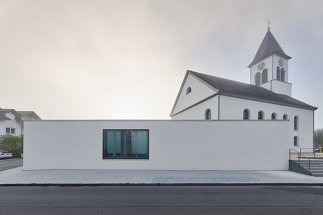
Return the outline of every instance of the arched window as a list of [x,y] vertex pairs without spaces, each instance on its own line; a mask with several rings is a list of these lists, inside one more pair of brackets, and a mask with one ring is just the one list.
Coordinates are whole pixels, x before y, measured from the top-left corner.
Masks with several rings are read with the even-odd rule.
[[260,72],[257,72],[255,76],[255,83],[257,86],[260,85]]
[[274,113],[272,113],[271,118],[272,120],[276,120],[277,119],[277,115],[274,111]]
[[258,120],[263,120],[264,118],[264,112],[263,111],[259,111],[258,114]]
[[188,87],[186,90],[186,95],[190,93],[191,93],[191,87]]
[[281,79],[279,79],[283,82],[285,82],[285,71],[283,67],[281,70]]
[[211,110],[209,109],[208,108],[205,112],[205,120],[211,120]]
[[269,82],[268,81],[268,69],[264,69],[262,72],[262,84]]
[[281,80],[281,71],[279,67],[277,65],[277,70],[276,77],[277,75],[276,79],[278,80]]
[[243,119],[245,120],[249,120],[250,118],[250,111],[247,109],[246,108],[243,112]]
[[298,129],[299,125],[299,120],[298,116],[295,116],[294,119],[294,130],[297,131],[298,131],[299,127]]
[[288,120],[288,115],[286,114],[283,115],[283,120]]

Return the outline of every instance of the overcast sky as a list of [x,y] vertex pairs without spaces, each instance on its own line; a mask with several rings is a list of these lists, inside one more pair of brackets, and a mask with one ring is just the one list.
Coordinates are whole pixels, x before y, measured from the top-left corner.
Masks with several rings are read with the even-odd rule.
[[249,83],[249,71],[247,66],[253,58],[267,30],[267,19],[271,21],[271,30],[286,54],[293,57],[289,62],[289,82],[293,83],[293,97],[320,108],[315,113],[315,128],[323,128],[323,92],[322,88],[323,74],[322,68],[323,52],[323,1],[272,1],[264,1],[168,0],[149,1],[139,0],[101,0],[78,1],[68,0],[37,0],[0,0],[0,107],[21,110],[33,110],[44,119],[167,119],[185,73],[187,69]]

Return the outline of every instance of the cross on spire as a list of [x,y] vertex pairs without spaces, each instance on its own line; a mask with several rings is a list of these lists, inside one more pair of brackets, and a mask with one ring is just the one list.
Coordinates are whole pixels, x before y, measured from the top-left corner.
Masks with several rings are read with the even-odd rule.
[[270,24],[271,24],[269,20],[267,20],[267,24],[268,24],[267,30],[270,31]]

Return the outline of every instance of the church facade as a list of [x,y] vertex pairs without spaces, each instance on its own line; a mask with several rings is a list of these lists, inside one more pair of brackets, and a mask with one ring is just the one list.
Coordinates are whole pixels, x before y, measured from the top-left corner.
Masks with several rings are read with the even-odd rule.
[[[317,108],[296,99],[292,97],[292,84],[288,82],[289,78],[288,62],[290,58],[282,49],[270,31],[268,30],[253,61],[249,64],[250,72],[250,83],[248,84],[191,71],[187,71],[170,114],[172,120],[37,120],[24,122],[24,151],[23,170],[53,169],[108,169],[131,170],[289,170],[289,149],[298,151],[302,148],[313,149],[314,112]],[[65,156],[56,156],[61,154],[63,148]]]
[[196,72],[192,71],[187,71],[173,107],[170,115],[173,120],[277,120],[285,120],[289,121],[289,130],[284,132],[289,133],[289,147],[299,151],[300,148],[313,148],[314,112],[317,108],[307,104],[292,97],[292,83],[288,83],[289,77],[288,60],[291,59],[283,50],[269,29],[266,34],[254,58],[248,67],[250,68],[250,84],[243,83]]

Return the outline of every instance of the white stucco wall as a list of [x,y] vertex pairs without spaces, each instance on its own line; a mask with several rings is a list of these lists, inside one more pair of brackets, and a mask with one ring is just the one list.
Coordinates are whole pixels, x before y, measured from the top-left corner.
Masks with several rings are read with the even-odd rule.
[[[258,112],[263,111],[265,115],[265,119],[270,120],[273,112],[277,113],[277,119],[283,119],[283,115],[287,114],[290,120],[289,123],[289,127],[286,133],[289,133],[289,147],[299,151],[299,148],[313,148],[313,111],[304,109],[286,106],[256,101],[225,96],[221,96],[220,111],[221,119],[233,120],[242,119],[243,117],[243,110],[247,108],[250,110],[251,115],[251,119],[256,120],[258,119]],[[294,131],[294,122],[293,120],[296,115],[299,117],[299,130],[297,133],[299,140],[299,146],[294,147],[294,135],[297,135]],[[272,134],[275,135],[274,131]]]
[[[211,88],[203,83],[192,75],[190,74],[189,73],[183,85],[182,91],[180,92],[176,105],[175,105],[173,113],[175,114],[196,103],[216,93],[217,91]],[[187,94],[186,93],[186,89],[191,86],[191,93]]]
[[[127,120],[123,121],[26,121],[24,125],[25,129],[23,170],[40,169],[121,169],[174,170],[288,170],[288,135],[285,131],[289,125],[287,121],[198,121],[171,120],[159,121],[132,121]],[[149,129],[149,159],[102,159],[103,137],[103,129]]]
[[205,119],[205,113],[207,109],[210,109],[211,111],[211,119],[213,120],[217,120],[218,118],[218,96],[214,96],[214,97],[188,109],[178,114],[173,116],[172,119],[173,120],[189,119],[192,120],[200,120]]

